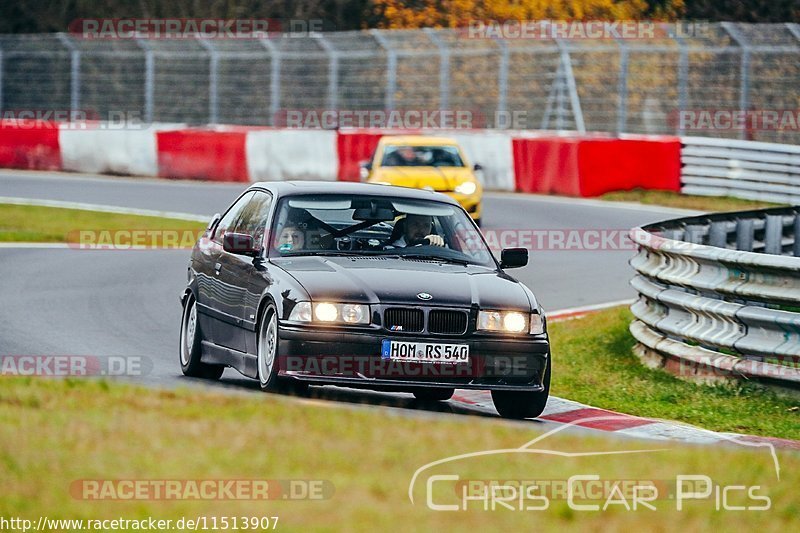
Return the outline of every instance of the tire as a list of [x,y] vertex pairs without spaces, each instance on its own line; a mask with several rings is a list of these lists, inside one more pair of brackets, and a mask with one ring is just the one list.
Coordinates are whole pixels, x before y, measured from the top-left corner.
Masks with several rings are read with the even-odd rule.
[[536,392],[494,391],[490,392],[496,409],[501,416],[505,418],[516,419],[535,418],[541,415],[546,406],[549,395],[551,370],[551,360],[548,360],[548,366],[545,372],[544,381],[544,391]]
[[186,298],[182,315],[180,339],[179,359],[183,374],[187,376],[216,380],[220,378],[225,367],[221,365],[206,364],[201,361],[201,351],[202,333],[197,320],[197,310],[195,296],[191,294]]
[[454,388],[425,388],[416,390],[413,393],[416,399],[423,401],[445,401],[450,399],[454,393]]
[[262,315],[262,319],[259,324],[257,343],[257,376],[261,390],[267,392],[274,392],[280,389],[281,381],[278,375],[277,355],[279,340],[278,326],[276,309],[273,304],[269,304]]

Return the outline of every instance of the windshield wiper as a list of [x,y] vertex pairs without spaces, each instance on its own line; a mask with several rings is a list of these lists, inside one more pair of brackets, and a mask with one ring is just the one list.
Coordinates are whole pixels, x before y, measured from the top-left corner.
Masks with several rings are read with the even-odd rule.
[[400,256],[404,258],[427,259],[449,263],[458,264],[462,265],[467,266],[471,264],[477,264],[466,259],[449,257],[427,254],[422,253],[416,254],[411,253],[407,253]]

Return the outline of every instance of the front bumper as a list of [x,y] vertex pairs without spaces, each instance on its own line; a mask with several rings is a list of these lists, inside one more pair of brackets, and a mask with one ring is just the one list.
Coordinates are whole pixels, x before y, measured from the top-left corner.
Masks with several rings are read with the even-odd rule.
[[[516,339],[494,337],[487,335],[474,335],[463,337],[427,336],[394,336],[388,332],[355,332],[351,330],[344,332],[314,329],[309,327],[281,326],[278,365],[280,375],[311,383],[393,390],[411,390],[428,387],[491,390],[544,391],[542,380],[549,361],[549,343],[546,336],[529,337]],[[381,341],[388,338],[399,341],[469,345],[470,362],[465,364],[413,363],[381,359]]]

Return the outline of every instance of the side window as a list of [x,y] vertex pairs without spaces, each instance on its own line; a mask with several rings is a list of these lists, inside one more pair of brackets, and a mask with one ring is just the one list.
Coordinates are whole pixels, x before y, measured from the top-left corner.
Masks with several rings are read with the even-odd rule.
[[267,220],[272,202],[272,196],[268,193],[261,191],[255,191],[245,207],[241,212],[236,222],[234,231],[237,233],[242,233],[252,235],[256,245],[260,250],[263,246],[263,243]]
[[227,211],[218,224],[214,234],[213,241],[221,245],[224,233],[227,232],[233,231],[242,212],[255,193],[256,192],[249,192],[243,196]]

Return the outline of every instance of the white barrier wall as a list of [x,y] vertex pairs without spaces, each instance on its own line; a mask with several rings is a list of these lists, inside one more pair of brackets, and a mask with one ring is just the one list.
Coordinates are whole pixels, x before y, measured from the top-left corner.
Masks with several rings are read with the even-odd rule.
[[300,179],[312,179],[326,181],[337,181],[339,162],[337,147],[337,132],[333,130],[262,130],[248,132],[245,143],[248,173],[251,181],[274,181]]

